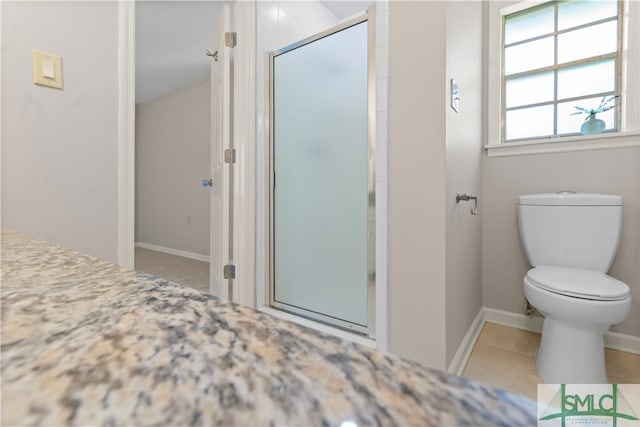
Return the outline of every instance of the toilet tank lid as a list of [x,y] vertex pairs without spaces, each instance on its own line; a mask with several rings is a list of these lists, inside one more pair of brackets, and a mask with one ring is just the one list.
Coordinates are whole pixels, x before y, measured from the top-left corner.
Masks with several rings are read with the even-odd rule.
[[622,197],[618,195],[601,194],[566,191],[560,191],[552,193],[545,193],[522,195],[518,196],[518,205],[545,206],[622,206]]

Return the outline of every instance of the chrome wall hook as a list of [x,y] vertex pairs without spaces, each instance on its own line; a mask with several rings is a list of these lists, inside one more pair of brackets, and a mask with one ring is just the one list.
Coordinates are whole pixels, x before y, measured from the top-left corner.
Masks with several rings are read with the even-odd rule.
[[477,215],[478,210],[477,209],[478,203],[478,199],[477,195],[472,195],[474,194],[468,193],[460,194],[458,191],[456,194],[456,203],[459,203],[461,201],[466,201],[473,200],[474,202],[474,206],[470,208],[470,213],[473,215]]
[[218,51],[211,53],[209,49],[207,49],[205,55],[211,57],[217,62],[218,60]]

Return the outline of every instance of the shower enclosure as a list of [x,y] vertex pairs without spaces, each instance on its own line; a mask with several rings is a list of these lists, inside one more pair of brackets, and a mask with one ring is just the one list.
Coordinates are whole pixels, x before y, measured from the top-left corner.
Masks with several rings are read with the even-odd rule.
[[271,53],[269,58],[270,176],[270,306],[372,337],[375,331],[374,311],[375,279],[375,37],[375,10],[372,6],[365,14],[324,32]]

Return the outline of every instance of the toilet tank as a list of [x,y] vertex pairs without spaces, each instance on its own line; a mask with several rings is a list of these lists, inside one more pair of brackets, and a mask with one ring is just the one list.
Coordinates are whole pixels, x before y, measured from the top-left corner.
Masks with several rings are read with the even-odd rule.
[[519,229],[523,247],[530,263],[534,267],[544,265],[584,269],[598,271],[605,273],[610,269],[616,254],[621,234],[622,216],[622,197],[617,195],[569,192],[565,192],[519,195],[517,209]]

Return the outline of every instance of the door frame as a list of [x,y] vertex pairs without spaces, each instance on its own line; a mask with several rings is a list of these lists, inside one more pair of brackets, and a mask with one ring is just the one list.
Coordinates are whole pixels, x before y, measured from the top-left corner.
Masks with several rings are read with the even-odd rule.
[[210,251],[209,280],[209,292],[221,298],[233,300],[234,277],[225,277],[224,271],[227,265],[232,264],[233,248],[233,181],[234,164],[224,160],[226,151],[233,150],[233,87],[233,47],[225,43],[225,36],[231,29],[231,9],[228,4],[223,4],[216,25],[213,29],[212,47],[216,52],[210,62],[210,149],[209,177],[214,181],[209,191],[210,213],[209,217],[210,233],[209,243]]
[[134,268],[135,222],[135,1],[125,0],[118,0],[118,72],[119,78],[118,101],[118,219],[117,258],[118,264],[130,268]]
[[257,188],[256,107],[256,20],[257,10],[255,1],[234,1],[232,7],[232,31],[237,32],[237,42],[233,55],[233,86],[234,108],[233,117],[233,144],[236,151],[236,162],[233,169],[233,195],[234,199],[233,226],[234,245],[233,254],[233,262],[236,267],[236,276],[234,280],[234,302],[256,309],[256,206]]

